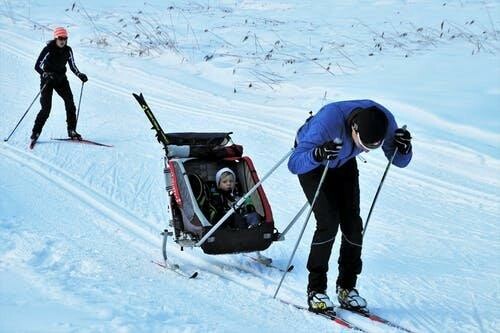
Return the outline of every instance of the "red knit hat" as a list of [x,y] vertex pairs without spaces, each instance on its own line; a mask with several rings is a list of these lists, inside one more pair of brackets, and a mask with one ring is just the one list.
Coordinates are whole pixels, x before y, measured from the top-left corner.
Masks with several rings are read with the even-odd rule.
[[60,38],[58,37],[68,38],[68,33],[66,29],[62,27],[58,27],[54,29],[54,38]]

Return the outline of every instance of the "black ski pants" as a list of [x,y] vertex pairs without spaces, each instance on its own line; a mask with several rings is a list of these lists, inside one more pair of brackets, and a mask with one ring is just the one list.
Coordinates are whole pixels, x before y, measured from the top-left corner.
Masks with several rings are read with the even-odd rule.
[[[359,176],[356,159],[352,158],[341,167],[328,169],[326,176],[313,210],[317,223],[311,246],[307,267],[309,271],[309,278],[308,291],[324,292],[327,288],[327,279],[328,265],[335,237],[339,226],[343,235],[338,262],[339,273],[336,284],[341,287],[350,289],[356,286],[357,275],[361,273],[362,266],[361,255],[361,247],[348,243],[345,238],[354,243],[361,245],[362,239],[362,220],[360,216],[359,199]],[[321,166],[311,171],[298,176],[301,185],[310,204],[312,202],[325,167]]]
[[[66,76],[50,81],[41,93],[40,101],[41,109],[36,118],[33,130],[34,133],[40,133],[51,111],[53,90],[55,90],[60,97],[64,100],[66,112],[67,129],[72,130],[76,129],[76,109],[71,89]],[[45,80],[42,80],[40,86],[41,90],[45,84]]]

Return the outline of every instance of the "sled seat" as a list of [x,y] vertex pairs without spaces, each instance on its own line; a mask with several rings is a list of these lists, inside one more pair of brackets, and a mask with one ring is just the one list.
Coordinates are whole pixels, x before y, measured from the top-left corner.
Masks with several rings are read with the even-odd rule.
[[[201,187],[206,189],[206,184],[215,184],[215,175],[218,170],[224,167],[229,167],[234,171],[242,194],[247,193],[259,180],[251,159],[247,157],[233,157],[220,160],[209,160],[194,158],[180,159],[173,159],[169,160],[174,188],[175,202],[181,213],[184,231],[192,234],[195,238],[200,239],[211,229],[212,224],[207,218],[198,203],[197,198]],[[271,208],[262,187],[259,187],[250,197],[256,212],[263,218],[259,225],[249,229],[220,228],[201,246],[204,252],[210,254],[232,253],[262,251],[269,247],[272,242],[275,229]]]

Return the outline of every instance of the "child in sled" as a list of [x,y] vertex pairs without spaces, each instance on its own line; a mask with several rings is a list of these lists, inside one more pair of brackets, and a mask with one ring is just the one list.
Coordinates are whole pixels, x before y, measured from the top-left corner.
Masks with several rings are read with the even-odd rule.
[[[225,213],[233,207],[241,198],[241,197],[237,195],[235,188],[236,182],[236,174],[229,168],[226,167],[219,170],[216,174],[216,191],[211,194],[211,205],[214,212],[211,217],[211,221],[215,223],[223,217]],[[230,227],[241,229],[245,229],[254,227],[258,225],[261,219],[261,218],[257,212],[255,212],[255,208],[251,202],[251,198],[248,197],[240,208],[235,212],[231,216],[225,224]]]

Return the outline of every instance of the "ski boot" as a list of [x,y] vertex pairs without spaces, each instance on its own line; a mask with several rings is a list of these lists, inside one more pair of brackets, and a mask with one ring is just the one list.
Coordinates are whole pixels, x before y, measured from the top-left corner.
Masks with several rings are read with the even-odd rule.
[[337,297],[341,307],[350,310],[360,312],[368,312],[367,307],[367,303],[365,299],[360,296],[358,292],[355,288],[349,289],[345,289],[337,286]]
[[77,140],[81,141],[82,139],[81,135],[80,134],[75,131],[77,130],[68,130],[68,137],[72,140]]
[[321,312],[334,311],[334,306],[332,302],[328,296],[325,292],[321,292],[312,291],[308,292],[308,299],[309,311],[316,312]]

